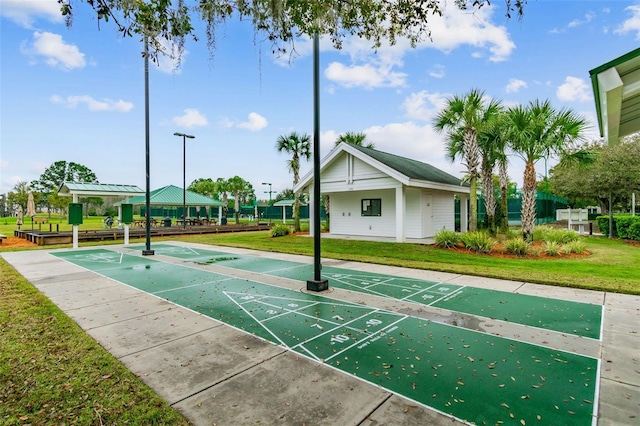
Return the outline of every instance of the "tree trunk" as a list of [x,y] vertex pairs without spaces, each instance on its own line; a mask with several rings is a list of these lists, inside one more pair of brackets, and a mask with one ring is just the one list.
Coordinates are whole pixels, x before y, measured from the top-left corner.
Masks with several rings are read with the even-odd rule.
[[488,226],[491,233],[495,234],[496,230],[495,221],[496,202],[495,198],[493,182],[493,169],[490,165],[487,159],[483,159],[482,174],[485,209],[488,220]]
[[521,217],[523,229],[523,238],[527,241],[533,241],[533,229],[535,224],[536,210],[536,181],[535,168],[533,162],[527,162],[524,173],[523,185],[522,208]]
[[326,219],[325,230],[329,231],[330,229],[330,196],[328,195],[324,195]]
[[234,194],[235,200],[234,204],[235,206],[235,220],[236,224],[240,224],[239,215],[240,209],[239,192],[235,192]]
[[500,169],[499,174],[500,180],[501,198],[502,220],[500,226],[500,231],[505,234],[508,230],[508,200],[507,196],[508,182],[508,176],[506,166],[506,162],[501,162],[499,168]]
[[469,219],[469,232],[477,232],[477,179],[474,175],[470,179],[470,196]]
[[299,194],[296,192],[294,195],[293,215],[294,221],[294,232],[299,232],[301,231],[300,220],[300,211]]

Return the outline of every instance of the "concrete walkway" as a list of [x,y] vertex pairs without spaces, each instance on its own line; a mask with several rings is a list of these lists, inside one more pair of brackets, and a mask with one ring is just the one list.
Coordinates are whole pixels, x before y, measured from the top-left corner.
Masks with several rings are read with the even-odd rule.
[[[47,251],[1,253],[3,257],[27,279],[156,392],[196,425],[253,425],[257,424],[310,425],[447,425],[464,423],[354,377],[291,352],[214,320],[51,256]],[[604,305],[603,338],[601,342],[560,333],[464,315],[403,301],[392,300],[339,289],[331,289],[330,297],[469,328],[602,359],[597,425],[638,425],[640,411],[640,297],[547,286],[343,261],[325,260],[324,265],[405,277],[472,286]],[[222,272],[246,279],[298,290],[304,287],[302,282],[210,265],[200,265],[203,270]],[[312,263],[307,257],[180,243],[184,246],[205,248],[234,253]],[[108,247],[134,256],[141,253],[123,246]],[[179,264],[179,259],[156,255],[158,260]]]

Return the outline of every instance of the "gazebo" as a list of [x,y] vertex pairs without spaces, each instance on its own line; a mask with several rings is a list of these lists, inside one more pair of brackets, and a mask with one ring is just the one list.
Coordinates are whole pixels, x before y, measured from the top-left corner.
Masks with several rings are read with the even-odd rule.
[[[161,207],[183,207],[183,197],[184,193],[183,189],[173,185],[169,185],[150,192],[150,206]],[[218,207],[218,218],[222,217],[222,209],[224,205],[222,202],[200,194],[187,190],[185,204],[187,208],[187,217],[188,215],[188,207],[206,207],[209,217],[211,217],[211,207]],[[146,195],[129,198],[128,203],[135,205],[146,205]]]
[[[287,224],[286,223],[286,207],[292,207],[294,204],[295,200],[291,199],[284,199],[286,200],[281,200],[273,204],[273,207],[282,207],[282,213],[283,223]],[[306,203],[300,202],[301,207],[302,206],[307,204]]]

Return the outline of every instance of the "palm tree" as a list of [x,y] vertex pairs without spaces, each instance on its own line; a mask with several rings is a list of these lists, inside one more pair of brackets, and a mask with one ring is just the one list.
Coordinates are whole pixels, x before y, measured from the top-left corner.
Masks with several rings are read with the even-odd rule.
[[484,100],[484,92],[477,89],[473,89],[463,97],[457,96],[447,99],[445,108],[437,114],[434,120],[434,127],[438,132],[447,131],[448,142],[446,147],[449,159],[453,162],[456,158],[460,157],[467,170],[470,187],[469,231],[477,231],[477,183],[480,173],[478,169],[480,165],[481,153],[477,139],[478,135],[500,111],[500,103],[493,100],[487,104]]
[[373,142],[367,142],[365,145],[366,138],[366,134],[362,132],[347,132],[343,134],[340,134],[335,143],[335,147],[336,146],[343,142],[354,145],[372,149],[376,146]]
[[229,192],[234,194],[235,220],[236,224],[240,223],[239,217],[241,205],[242,197],[248,198],[247,195],[253,194],[253,188],[251,184],[238,176],[234,176],[226,181],[227,185],[227,189]]
[[508,183],[508,176],[506,170],[507,161],[504,132],[504,114],[502,106],[496,101],[491,101],[487,108],[486,121],[484,127],[478,136],[478,142],[482,158],[480,172],[482,183],[484,197],[485,209],[487,216],[489,230],[494,234],[496,230],[495,216],[496,204],[493,174],[496,164],[499,164],[503,217],[506,210],[504,204],[506,201],[506,187]]
[[563,152],[571,144],[582,139],[587,125],[586,120],[568,109],[556,111],[548,100],[542,101],[536,100],[531,102],[526,106],[518,106],[510,108],[507,113],[508,121],[508,142],[512,151],[524,160],[525,164],[523,179],[522,213],[523,239],[532,241],[536,210],[536,181],[535,164],[539,159]]
[[223,178],[218,178],[215,183],[217,192],[223,204],[222,211],[223,211],[222,216],[220,219],[221,224],[226,224],[228,213],[228,200],[229,184],[227,180]]
[[[307,134],[300,134],[293,132],[288,135],[282,135],[277,139],[276,146],[277,151],[281,153],[284,151],[292,156],[287,162],[289,170],[293,173],[293,183],[294,187],[299,181],[300,159],[303,158],[308,161],[311,156],[311,137]],[[299,194],[297,191],[294,195],[294,202],[293,211],[295,232],[301,231],[299,213],[300,207]]]

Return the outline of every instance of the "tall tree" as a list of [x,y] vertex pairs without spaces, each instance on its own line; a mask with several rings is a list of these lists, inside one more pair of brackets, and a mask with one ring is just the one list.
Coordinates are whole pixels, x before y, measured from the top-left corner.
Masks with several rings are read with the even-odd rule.
[[[217,178],[216,182],[215,180],[217,195],[218,193],[218,198],[222,201],[223,205],[222,210],[222,215],[225,223],[228,216],[228,193],[230,192],[229,188],[229,184],[227,180],[223,178]],[[222,217],[221,220],[222,223]]]
[[73,182],[98,183],[98,179],[94,172],[87,167],[78,163],[62,161],[56,161],[44,171],[38,179],[31,182],[31,187],[42,194],[40,199],[35,201],[39,204],[45,204],[49,209],[50,214],[52,206],[58,208],[68,205],[68,198],[62,197],[67,200],[63,202],[58,195],[58,190],[63,182]]
[[636,134],[623,139],[616,145],[605,145],[602,141],[592,142],[572,151],[563,154],[558,165],[551,169],[549,181],[554,193],[568,198],[571,205],[598,203],[603,212],[610,211],[609,200],[611,194],[612,204],[624,203],[628,202],[633,192],[640,192],[640,135]]
[[227,180],[227,188],[230,193],[234,194],[234,200],[235,218],[236,224],[240,224],[239,215],[241,206],[243,201],[246,202],[250,200],[255,199],[254,191],[252,185],[248,182],[238,176],[234,176]]
[[[293,173],[293,184],[294,188],[299,181],[300,159],[310,160],[311,154],[311,137],[307,134],[299,134],[295,131],[287,135],[281,135],[277,140],[276,145],[276,149],[279,153],[285,152],[291,155],[291,159],[287,161],[288,168]],[[294,215],[294,227],[296,232],[300,232],[300,205],[299,194],[297,191],[294,195],[293,217]]]
[[586,120],[569,109],[555,110],[548,100],[543,101],[535,100],[524,106],[520,105],[509,109],[507,113],[508,125],[508,142],[512,151],[524,160],[525,166],[523,178],[522,216],[523,236],[525,240],[532,240],[536,211],[536,181],[535,164],[539,159],[559,154],[568,149],[575,142],[583,139],[583,133],[586,128]]
[[215,198],[218,194],[216,183],[210,178],[197,178],[188,186],[188,190],[208,197]]
[[[483,195],[488,222],[488,227],[491,232],[495,234],[496,228],[496,204],[493,174],[496,165],[506,161],[503,112],[504,110],[500,102],[496,100],[491,100],[487,105],[484,115],[482,128],[478,136],[478,144],[481,154],[481,161],[480,172],[482,183]],[[508,175],[504,179],[504,187],[505,193],[508,180]],[[500,172],[507,172],[500,167]]]
[[13,213],[16,209],[16,206],[20,206],[23,212],[26,212],[28,199],[28,195],[30,191],[28,183],[23,181],[19,181],[14,187],[13,190],[8,192],[7,197],[7,201],[9,206],[9,210]]
[[499,111],[499,103],[495,101],[485,102],[484,92],[477,89],[473,89],[464,96],[454,96],[447,99],[443,110],[438,113],[434,119],[433,125],[437,132],[447,131],[447,143],[446,150],[450,161],[460,158],[467,169],[467,176],[470,186],[469,230],[472,232],[477,230],[477,186],[480,175],[479,169],[481,158],[481,153],[478,141],[478,134],[488,127]]
[[335,145],[336,146],[343,142],[350,144],[372,149],[375,148],[375,144],[372,142],[368,142],[366,134],[362,132],[345,132],[347,133],[340,134],[336,140]]
[[[185,0],[154,0],[142,1],[120,0],[57,0],[68,26],[72,26],[75,3],[86,3],[94,9],[97,19],[115,23],[118,32],[124,36],[139,34],[151,34],[152,53],[163,50],[161,40],[168,40],[178,47],[176,54],[180,58],[184,50],[184,37],[198,38],[190,16],[199,16],[204,23],[208,46],[213,50],[216,45],[216,31],[219,26],[224,27],[228,20],[237,17],[252,22],[255,32],[264,35],[272,44],[272,51],[280,54],[287,53],[292,49],[294,39],[301,34],[311,35],[315,34],[328,35],[335,47],[340,49],[346,36],[354,35],[371,41],[374,47],[380,47],[385,38],[392,46],[399,39],[408,39],[412,46],[431,37],[431,32],[428,23],[430,16],[444,14],[444,0],[422,0],[418,1],[392,0],[381,1],[361,0],[346,1],[342,0],[257,0],[249,1],[227,0],[201,0],[191,7],[187,6]],[[473,11],[491,3],[490,0],[455,0],[454,5],[460,9]],[[517,16],[523,16],[526,0],[504,0],[507,18],[514,11]]]

